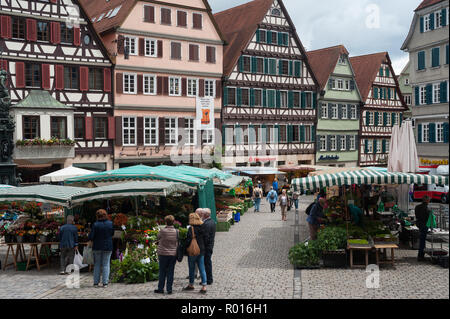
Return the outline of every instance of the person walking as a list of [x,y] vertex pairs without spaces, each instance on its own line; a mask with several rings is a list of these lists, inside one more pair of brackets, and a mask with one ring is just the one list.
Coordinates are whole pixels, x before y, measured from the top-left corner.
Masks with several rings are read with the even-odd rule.
[[278,195],[276,191],[272,187],[270,191],[269,191],[267,195],[266,200],[269,201],[271,209],[271,213],[274,213],[275,211],[275,207],[278,199]]
[[279,189],[278,185],[278,181],[276,177],[275,177],[272,184],[273,191],[274,189],[276,193],[277,192],[278,195],[278,187]]
[[205,249],[204,262],[206,275],[206,279],[207,285],[212,285],[213,281],[212,266],[212,257],[215,239],[216,225],[215,221],[211,219],[211,210],[208,208],[203,208],[203,217],[204,239]]
[[77,228],[74,224],[74,216],[70,215],[66,217],[66,224],[61,227],[59,233],[59,237],[60,245],[59,243],[60,253],[60,274],[62,275],[66,274],[66,267],[71,264],[73,264],[75,252],[78,250],[78,232]]
[[297,190],[292,193],[292,197],[294,204],[296,210],[298,210],[299,199],[300,195],[300,191],[297,191]]
[[254,206],[255,206],[254,212],[260,212],[260,210],[261,198],[263,197],[263,193],[261,189],[259,187],[255,187],[253,193],[252,198],[254,202]]
[[114,233],[112,222],[107,219],[107,212],[103,209],[99,209],[96,213],[97,221],[93,225],[90,233],[88,239],[92,242],[92,246],[94,258],[94,287],[99,287],[100,277],[102,277],[103,289],[108,286],[110,270],[110,262],[113,246],[112,237]]
[[192,227],[189,227],[186,240],[186,249],[189,248],[194,239],[196,240],[199,250],[199,254],[194,256],[189,256],[187,249],[186,254],[188,255],[189,277],[189,285],[182,289],[185,291],[194,290],[194,275],[195,265],[197,265],[200,273],[202,289],[201,288],[200,293],[206,293],[206,289],[207,281],[204,262],[205,251],[205,247],[204,232],[203,223],[199,215],[195,213],[191,213],[189,216],[189,225]]
[[288,202],[289,201],[288,198],[286,191],[287,190],[283,190],[281,195],[279,197],[279,201],[281,209],[282,221],[287,221],[287,215],[286,217],[287,212]]
[[323,223],[325,215],[323,213],[323,207],[325,206],[325,202],[326,202],[325,198],[321,197],[318,201],[312,208],[310,214],[307,218],[308,226],[309,226],[310,238],[312,240],[316,240],[317,238],[317,234],[319,227],[320,224]]
[[430,197],[426,195],[422,198],[422,203],[416,206],[415,209],[416,225],[419,229],[420,239],[419,245],[418,258],[417,256],[418,261],[425,261],[425,254],[424,252],[426,244],[426,239],[428,231],[427,222],[429,218],[430,214],[430,209],[429,211],[428,205],[430,201]]
[[164,294],[164,288],[167,278],[167,294],[172,294],[172,289],[174,278],[174,272],[177,259],[176,260],[176,255],[178,244],[178,230],[174,228],[173,224],[175,220],[174,216],[168,214],[164,219],[166,227],[160,230],[157,237],[158,241],[158,245],[157,250],[159,265],[159,278],[158,289],[154,290],[155,293]]

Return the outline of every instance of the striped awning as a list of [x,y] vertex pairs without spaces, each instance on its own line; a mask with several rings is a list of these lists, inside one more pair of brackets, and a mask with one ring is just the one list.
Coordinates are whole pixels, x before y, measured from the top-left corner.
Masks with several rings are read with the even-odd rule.
[[336,186],[370,184],[382,185],[391,184],[429,184],[448,185],[448,176],[426,175],[406,173],[386,172],[382,172],[371,170],[358,170],[331,174],[326,174],[301,178],[297,178],[293,180],[292,185],[293,189],[315,189],[325,187]]

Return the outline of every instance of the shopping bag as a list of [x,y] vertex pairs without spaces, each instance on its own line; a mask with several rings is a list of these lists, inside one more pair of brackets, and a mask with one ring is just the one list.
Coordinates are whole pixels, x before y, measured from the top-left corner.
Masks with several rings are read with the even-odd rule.
[[76,265],[81,269],[88,266],[88,264],[83,264],[83,258],[79,252],[77,251],[76,250],[74,259],[73,264]]
[[429,215],[429,217],[426,225],[427,227],[432,229],[437,227],[436,220],[436,219],[435,215],[431,212]]
[[83,257],[82,262],[85,264],[89,265],[93,265],[94,263],[93,252],[91,247],[85,247],[83,251]]
[[187,252],[188,256],[196,256],[200,255],[200,249],[198,245],[194,230],[194,229],[193,225],[191,228],[192,230],[192,235],[193,237],[189,246],[188,248],[187,246]]

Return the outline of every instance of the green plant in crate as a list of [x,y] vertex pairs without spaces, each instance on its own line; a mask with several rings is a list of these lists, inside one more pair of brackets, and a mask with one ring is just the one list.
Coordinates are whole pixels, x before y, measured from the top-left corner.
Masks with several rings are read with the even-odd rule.
[[317,266],[319,263],[318,245],[317,241],[311,241],[307,243],[301,243],[297,244],[290,249],[288,257],[292,265],[297,266],[304,267],[308,267]]
[[328,226],[320,231],[318,234],[318,244],[321,250],[326,251],[332,251],[340,249],[345,249],[347,241],[347,234],[345,230],[339,227]]

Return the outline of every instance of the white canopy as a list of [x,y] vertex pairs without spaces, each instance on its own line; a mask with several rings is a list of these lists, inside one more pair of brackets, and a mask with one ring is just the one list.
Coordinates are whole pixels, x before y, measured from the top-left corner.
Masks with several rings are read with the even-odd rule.
[[97,173],[94,171],[92,171],[75,167],[74,166],[70,166],[65,168],[45,175],[40,177],[40,181],[41,183],[62,182],[69,178],[77,177],[90,174]]

